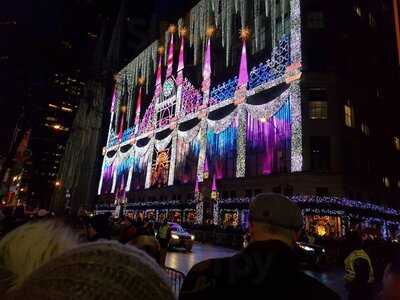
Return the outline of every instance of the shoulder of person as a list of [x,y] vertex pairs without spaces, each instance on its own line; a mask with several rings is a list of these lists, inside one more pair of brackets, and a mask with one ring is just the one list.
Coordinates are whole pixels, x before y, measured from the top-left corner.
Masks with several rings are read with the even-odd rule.
[[300,287],[309,295],[308,299],[314,299],[335,300],[339,300],[341,299],[339,295],[334,291],[329,288],[316,279],[302,272],[300,272],[300,280],[298,281],[299,287]]

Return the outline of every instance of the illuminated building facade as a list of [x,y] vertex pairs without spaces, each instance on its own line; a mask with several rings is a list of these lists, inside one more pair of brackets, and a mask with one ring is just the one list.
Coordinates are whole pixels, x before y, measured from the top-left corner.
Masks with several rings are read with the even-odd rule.
[[[312,54],[329,52],[322,48],[316,50],[313,38],[316,29],[322,35],[325,28],[324,10],[328,11],[328,7],[318,7],[319,2],[294,0],[267,1],[223,0],[215,1],[203,0],[192,9],[189,15],[168,28],[162,42],[157,40],[117,74],[110,112],[111,117],[98,191],[102,204],[98,205],[98,210],[125,205],[125,211],[132,211],[156,219],[166,216],[179,222],[221,225],[245,226],[250,198],[261,192],[284,193],[300,204],[305,214],[307,228],[323,234],[341,236],[355,221],[366,226],[375,222],[383,235],[388,236],[388,229],[397,229],[399,214],[396,210],[358,200],[347,193],[348,187],[363,188],[354,185],[344,167],[346,163],[339,158],[345,139],[352,137],[345,130],[358,127],[364,136],[370,135],[370,125],[365,122],[355,123],[356,101],[352,99],[331,105],[327,95],[334,94],[328,88],[329,79],[339,77],[341,69],[334,71],[313,69],[314,64],[320,66],[319,57]],[[347,89],[339,83],[333,86],[333,92]]]

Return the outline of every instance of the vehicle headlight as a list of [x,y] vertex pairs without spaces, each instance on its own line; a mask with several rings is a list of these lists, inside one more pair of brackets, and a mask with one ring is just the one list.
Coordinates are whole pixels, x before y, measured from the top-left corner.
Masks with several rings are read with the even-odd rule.
[[178,240],[179,238],[179,236],[175,234],[173,234],[171,235],[172,239],[174,239]]
[[310,252],[314,252],[315,250],[312,248],[306,245],[303,245],[299,244],[299,247],[306,251]]
[[193,235],[191,235],[191,240],[195,240],[195,236]]

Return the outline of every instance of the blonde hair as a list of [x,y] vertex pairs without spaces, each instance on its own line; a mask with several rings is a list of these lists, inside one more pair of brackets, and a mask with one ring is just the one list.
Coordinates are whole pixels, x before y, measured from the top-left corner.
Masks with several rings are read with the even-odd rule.
[[19,286],[32,272],[53,258],[72,248],[78,244],[77,236],[61,222],[53,220],[26,224],[14,230],[5,236],[0,242],[0,268],[5,269],[12,273],[14,278],[11,284],[11,288]]

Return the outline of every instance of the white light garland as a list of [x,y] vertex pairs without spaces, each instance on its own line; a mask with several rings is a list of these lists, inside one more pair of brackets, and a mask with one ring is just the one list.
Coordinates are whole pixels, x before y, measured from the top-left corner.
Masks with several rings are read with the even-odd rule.
[[235,110],[225,117],[221,119],[217,120],[213,120],[207,119],[208,129],[216,134],[220,133],[224,131],[229,127],[230,127],[237,115],[237,109],[235,109]]
[[124,82],[124,76],[126,75],[128,80],[129,90],[133,90],[136,84],[139,77],[143,77],[146,82],[146,90],[148,93],[149,87],[150,77],[154,75],[157,65],[157,61],[158,41],[155,41],[147,48],[142,52],[130,63],[123,69],[117,74],[117,79],[120,83]]
[[245,103],[245,107],[246,109],[253,118],[258,119],[264,118],[267,120],[272,116],[276,114],[279,110],[285,103],[289,97],[289,91],[287,90],[273,100],[267,103],[259,105],[254,105],[247,103]]

